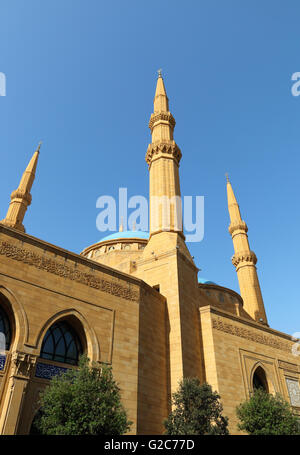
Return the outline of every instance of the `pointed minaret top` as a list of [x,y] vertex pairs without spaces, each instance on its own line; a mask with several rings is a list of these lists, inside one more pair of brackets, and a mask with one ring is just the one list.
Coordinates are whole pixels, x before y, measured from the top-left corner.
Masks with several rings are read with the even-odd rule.
[[245,311],[256,321],[268,325],[262,296],[256,269],[257,258],[254,252],[250,250],[250,247],[247,234],[248,228],[244,220],[242,220],[239,207],[227,174],[227,187],[228,207],[230,218],[230,224],[228,230],[232,237],[234,248],[234,255],[232,258],[232,262],[236,269],[238,276],[241,294]]
[[20,182],[19,189],[21,189],[29,193],[31,189],[34,179],[38,161],[40,151],[41,143],[42,142],[40,142],[29,163],[24,173]]
[[30,161],[22,177],[19,185],[17,189],[11,193],[11,200],[6,217],[6,218],[0,222],[5,225],[19,230],[24,232],[25,230],[23,223],[24,218],[27,208],[31,203],[31,196],[30,192],[34,181],[38,160],[41,143],[40,142]]
[[229,180],[228,174],[226,174],[227,182],[227,188],[228,208],[231,222],[236,221],[242,221],[239,206],[236,199],[233,189]]
[[[152,137],[152,143],[157,145],[160,143],[168,144],[172,147],[176,146],[176,153],[171,153],[178,165],[181,158],[181,151],[174,142],[173,133],[176,122],[173,116],[169,110],[169,103],[161,71],[159,69],[154,100],[154,110],[150,117],[149,126]],[[152,153],[151,150],[152,144],[149,150],[149,148],[146,155],[146,160],[150,168],[152,159],[153,158],[157,159],[157,152]],[[166,156],[170,157],[171,151],[168,151]]]
[[232,186],[227,173],[225,174],[226,176],[227,190],[228,206],[232,204],[237,204],[237,201],[235,196],[233,190]]
[[161,71],[162,70],[158,70],[158,76],[155,95],[154,102],[154,111],[155,113],[160,112],[168,112],[169,108],[168,99]]

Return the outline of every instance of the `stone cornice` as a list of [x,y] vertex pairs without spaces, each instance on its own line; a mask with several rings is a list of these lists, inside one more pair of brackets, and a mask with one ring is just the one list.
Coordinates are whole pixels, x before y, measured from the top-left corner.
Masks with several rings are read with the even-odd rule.
[[[32,197],[30,193],[27,190],[26,192],[18,188],[11,193],[11,202],[14,202],[16,198],[20,200],[20,202],[24,202],[27,204],[25,205],[30,205],[32,201]],[[17,202],[19,202],[18,200]]]
[[230,225],[228,229],[230,234],[232,235],[235,231],[245,231],[242,233],[247,233],[248,229],[247,224],[244,222],[246,221],[240,220],[242,221],[232,222]]
[[233,255],[232,260],[233,265],[236,267],[244,265],[255,265],[257,262],[257,258],[254,252],[250,250],[246,251],[240,252],[238,252]]
[[159,112],[161,113],[156,113],[152,114],[149,123],[149,127],[152,133],[154,127],[156,123],[165,122],[169,124],[173,131],[176,123],[174,118],[170,112]]
[[157,144],[149,144],[146,155],[145,159],[149,166],[150,166],[153,161],[160,158],[167,158],[172,159],[179,165],[182,155],[180,149],[175,142],[161,142]]

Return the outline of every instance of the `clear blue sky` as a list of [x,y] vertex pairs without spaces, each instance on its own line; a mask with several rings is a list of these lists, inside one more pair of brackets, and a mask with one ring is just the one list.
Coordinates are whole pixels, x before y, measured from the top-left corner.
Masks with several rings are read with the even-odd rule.
[[117,195],[118,187],[127,187],[129,195],[148,195],[148,171],[144,158],[151,135],[147,125],[152,111],[157,69],[162,67],[172,112],[176,120],[175,138],[184,155],[180,169],[182,194],[205,196],[205,237],[201,243],[189,245],[203,276],[238,291],[237,277],[231,262],[233,247],[227,228],[229,223],[226,197],[225,172],[229,173],[244,218],[248,225],[250,245],[258,257],[258,273],[271,327],[290,333],[300,331],[299,270],[300,241],[299,237],[300,99],[291,95],[291,75],[300,69],[299,1],[263,0],[208,0],[204,1],[120,0],[2,0],[0,6],[0,70],[7,76],[7,97],[0,97],[0,151],[1,155],[0,218],[5,216],[11,191],[17,187],[21,175],[39,141],[43,141],[37,175],[32,192],[33,202],[26,215],[25,224],[28,233],[75,252],[97,241],[103,235],[96,230],[95,220],[99,211],[95,205],[97,197],[104,194]]

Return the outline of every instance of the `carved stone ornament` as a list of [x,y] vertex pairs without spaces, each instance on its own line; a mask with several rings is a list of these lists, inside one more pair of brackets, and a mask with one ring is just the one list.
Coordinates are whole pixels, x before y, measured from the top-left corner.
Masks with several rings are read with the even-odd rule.
[[152,114],[149,123],[149,127],[152,133],[155,123],[161,122],[165,122],[169,123],[173,131],[176,123],[174,118],[170,112],[166,113],[167,112],[159,112],[161,113]]
[[257,262],[257,258],[254,252],[252,251],[246,251],[244,252],[240,252],[236,254],[232,257],[232,262],[235,267],[237,267],[240,263],[245,262],[247,262],[255,265]]
[[31,251],[16,246],[7,242],[2,241],[0,244],[0,255],[3,255],[14,260],[22,262],[34,267],[45,271],[77,282],[91,287],[117,296],[132,301],[138,301],[138,293],[133,291],[129,286],[127,287],[103,279],[97,278],[94,275],[86,273],[75,268],[49,258],[37,254]]
[[275,338],[264,335],[245,328],[233,325],[216,319],[212,319],[212,327],[217,330],[233,335],[237,336],[262,344],[287,352],[291,352],[291,348],[288,343],[285,343]]
[[19,376],[29,378],[34,368],[36,363],[37,357],[26,353],[18,352],[14,352],[12,355],[12,372],[13,376]]
[[30,205],[32,201],[32,197],[30,193],[27,190],[26,192],[20,189],[15,189],[11,194],[11,201],[12,201],[16,199],[20,199],[24,200],[27,204],[28,205]]
[[178,165],[180,161],[182,154],[179,148],[175,142],[173,143],[165,143],[161,142],[158,144],[150,144],[148,147],[146,155],[146,162],[147,162],[149,166],[153,160],[161,157],[172,158],[173,158]]
[[245,221],[239,221],[231,223],[228,229],[230,234],[232,235],[234,231],[244,231],[246,234],[248,230],[247,223],[246,225]]

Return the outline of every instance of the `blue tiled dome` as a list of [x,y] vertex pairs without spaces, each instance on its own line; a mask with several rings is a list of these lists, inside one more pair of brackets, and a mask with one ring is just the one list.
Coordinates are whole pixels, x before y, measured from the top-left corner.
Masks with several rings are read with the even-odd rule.
[[198,278],[198,282],[201,284],[216,284],[216,283],[206,279],[207,278],[199,277]]
[[99,240],[99,242],[108,241],[108,240],[125,239],[135,238],[148,240],[149,238],[149,232],[143,231],[133,231],[127,230],[129,231],[123,231],[114,233],[107,236]]

